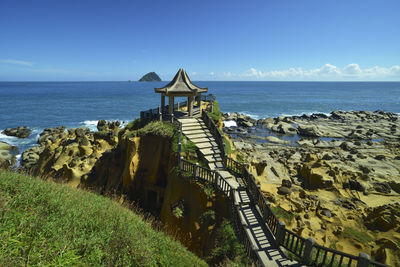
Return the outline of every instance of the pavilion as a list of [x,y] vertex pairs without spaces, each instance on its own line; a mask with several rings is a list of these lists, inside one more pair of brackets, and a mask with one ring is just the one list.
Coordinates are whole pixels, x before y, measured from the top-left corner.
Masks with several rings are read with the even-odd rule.
[[161,93],[161,110],[164,111],[165,109],[165,96],[168,96],[169,103],[168,104],[168,113],[170,117],[173,113],[174,109],[174,97],[187,97],[187,116],[193,116],[193,110],[194,100],[197,99],[197,105],[200,109],[201,103],[201,93],[206,93],[208,90],[208,88],[202,88],[192,83],[184,69],[179,69],[172,81],[165,86],[161,88],[154,88],[156,93]]

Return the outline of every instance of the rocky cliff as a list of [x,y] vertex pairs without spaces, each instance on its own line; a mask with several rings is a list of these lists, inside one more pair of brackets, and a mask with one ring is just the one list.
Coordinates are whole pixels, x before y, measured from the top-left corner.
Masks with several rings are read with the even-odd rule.
[[87,128],[70,129],[66,130],[62,127],[44,130],[39,139],[39,145],[26,151],[23,155],[23,167],[37,175],[42,176],[77,187],[88,189],[105,195],[114,194],[123,195],[126,200],[133,201],[143,209],[162,221],[167,231],[171,233],[189,248],[200,256],[208,255],[213,247],[216,230],[222,221],[227,215],[227,204],[224,195],[195,181],[177,170],[177,159],[172,145],[173,139],[168,131],[157,126],[160,122],[154,123],[150,131],[136,132],[132,129],[141,127],[136,125],[129,129],[120,129],[115,122],[100,122],[98,126],[99,132],[90,132]]

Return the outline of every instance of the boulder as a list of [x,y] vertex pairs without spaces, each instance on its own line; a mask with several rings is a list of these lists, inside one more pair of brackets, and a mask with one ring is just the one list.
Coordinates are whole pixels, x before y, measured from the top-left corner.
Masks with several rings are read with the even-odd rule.
[[324,169],[325,168],[314,168],[314,167],[304,163],[300,170],[300,175],[304,180],[305,185],[310,188],[312,189],[323,188],[331,188],[333,185],[334,181],[332,177],[328,175]]
[[20,126],[16,128],[8,128],[1,132],[4,134],[8,136],[13,136],[19,138],[26,138],[30,135],[31,131],[27,126]]
[[16,162],[16,157],[14,156],[18,153],[18,149],[14,146],[7,144],[9,143],[1,142],[0,140],[0,168],[8,168],[14,166]]
[[289,195],[291,193],[291,189],[287,187],[283,186],[282,186],[278,188],[278,194],[285,195]]
[[284,187],[291,188],[292,186],[292,182],[288,179],[282,179],[282,186]]
[[311,126],[307,125],[298,125],[297,127],[297,131],[300,136],[309,137],[319,137],[323,135],[321,133],[316,126],[312,125]]
[[388,183],[384,183],[376,182],[377,183],[373,183],[373,188],[374,186],[375,191],[386,194],[389,194],[391,192],[391,188],[389,184]]
[[280,123],[279,123],[276,130],[280,133],[283,134],[291,134],[293,135],[297,133],[296,127],[295,129],[291,124],[283,122],[282,122]]

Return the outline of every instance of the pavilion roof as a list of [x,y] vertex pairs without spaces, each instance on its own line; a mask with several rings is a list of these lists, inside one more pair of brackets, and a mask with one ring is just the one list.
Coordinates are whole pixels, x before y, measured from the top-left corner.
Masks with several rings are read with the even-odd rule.
[[202,88],[192,83],[185,70],[183,69],[179,69],[179,70],[175,76],[172,81],[165,86],[161,88],[154,88],[155,92],[158,93],[164,93],[167,95],[194,95],[198,93],[208,92],[208,88]]

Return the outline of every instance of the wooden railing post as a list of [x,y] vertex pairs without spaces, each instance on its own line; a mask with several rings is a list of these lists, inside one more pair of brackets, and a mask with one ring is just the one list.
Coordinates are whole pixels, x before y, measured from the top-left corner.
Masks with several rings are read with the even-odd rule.
[[281,221],[279,221],[276,237],[276,242],[278,247],[279,246],[283,244],[285,236],[285,232],[286,228],[285,223]]
[[215,183],[218,187],[219,183],[219,176],[218,172],[214,171],[214,177]]
[[304,257],[303,255],[304,264],[308,264],[310,263],[313,251],[313,248],[316,242],[313,238],[309,237],[305,242]]
[[180,160],[180,169],[183,170],[183,159],[184,159],[181,155]]
[[161,109],[159,106],[158,109],[159,120],[162,121],[162,114]]
[[[263,212],[262,217],[264,221],[265,223],[267,220],[268,215],[266,211],[264,209]],[[269,210],[270,210],[270,204],[267,200],[265,203],[266,208]]]
[[368,267],[370,263],[370,258],[368,254],[360,252],[359,255],[357,266],[358,267]]
[[194,173],[193,174],[195,179],[198,175],[198,166],[199,166],[197,162],[196,163],[194,169]]

